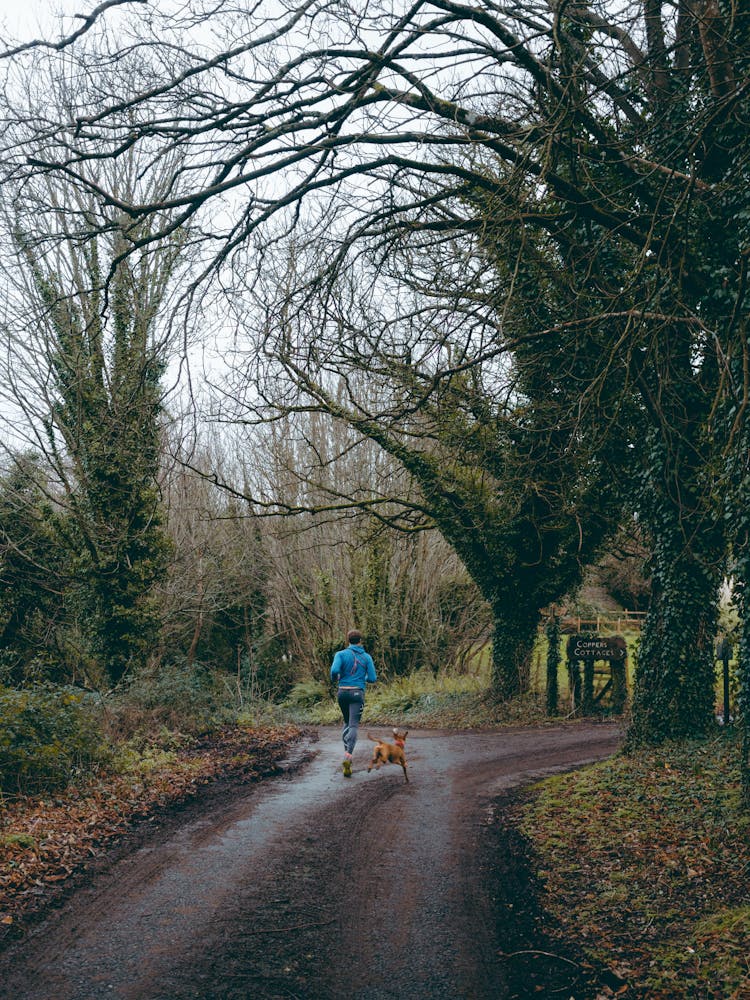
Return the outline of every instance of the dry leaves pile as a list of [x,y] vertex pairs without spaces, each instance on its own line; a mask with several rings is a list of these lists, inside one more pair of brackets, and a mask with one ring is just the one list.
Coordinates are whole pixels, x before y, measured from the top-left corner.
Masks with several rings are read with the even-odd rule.
[[291,743],[301,736],[295,726],[254,729],[232,726],[177,751],[151,753],[130,762],[124,774],[106,774],[63,793],[47,797],[21,797],[0,803],[0,938],[12,932],[26,914],[38,908],[41,902],[134,826],[135,821],[156,818],[163,811],[194,796],[199,789],[220,775],[250,781],[273,772]]

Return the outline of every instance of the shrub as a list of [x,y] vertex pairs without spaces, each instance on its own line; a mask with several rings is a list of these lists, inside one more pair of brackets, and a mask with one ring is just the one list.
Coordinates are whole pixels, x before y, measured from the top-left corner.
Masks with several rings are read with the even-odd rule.
[[308,680],[297,684],[293,687],[287,698],[285,703],[289,706],[295,708],[308,708],[324,701],[330,700],[330,691],[322,681]]
[[113,702],[113,712],[117,718],[120,735],[130,736],[137,732],[155,734],[164,727],[182,732],[200,732],[210,728],[212,722],[217,721],[223,708],[220,685],[214,673],[202,664],[189,665],[182,661],[142,669],[133,675],[128,684]]
[[409,684],[408,679],[400,678],[398,682],[386,688],[381,689],[376,696],[369,699],[371,711],[386,718],[402,716],[414,707],[420,699],[420,694],[415,684]]
[[62,789],[80,772],[108,759],[109,750],[104,741],[98,719],[83,693],[67,687],[40,687],[27,689],[0,688],[0,791],[5,792],[35,793]]
[[[294,684],[295,668],[291,659],[285,655],[285,646],[277,638],[254,643],[251,658],[246,652],[242,654],[240,682],[243,701],[273,701],[283,699],[288,695]],[[229,682],[236,689],[236,677],[229,673],[223,673],[225,686]]]

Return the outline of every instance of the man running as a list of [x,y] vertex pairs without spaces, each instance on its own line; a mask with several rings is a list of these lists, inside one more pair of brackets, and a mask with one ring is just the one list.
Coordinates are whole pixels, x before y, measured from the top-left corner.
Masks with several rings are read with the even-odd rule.
[[343,774],[350,778],[352,771],[352,757],[357,738],[359,724],[364,707],[366,683],[374,683],[377,679],[372,657],[363,649],[361,633],[356,629],[348,632],[347,638],[348,648],[336,652],[330,671],[332,681],[338,679],[338,689],[337,698],[343,719],[342,739],[344,744]]

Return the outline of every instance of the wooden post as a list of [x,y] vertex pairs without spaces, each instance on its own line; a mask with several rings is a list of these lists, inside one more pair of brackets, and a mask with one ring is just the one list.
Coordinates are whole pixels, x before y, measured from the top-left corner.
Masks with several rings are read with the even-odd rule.
[[581,684],[580,661],[568,659],[567,664],[571,705],[571,713],[576,714],[580,712],[581,698]]
[[622,714],[625,708],[627,697],[626,658],[621,660],[615,660],[610,662],[612,677],[612,694],[611,701],[613,713]]
[[582,711],[583,715],[591,715],[594,710],[594,666],[595,660],[588,658],[583,661],[584,665],[583,674]]
[[722,663],[723,697],[723,725],[726,726],[730,724],[730,688],[729,664],[733,651],[732,645],[726,638],[722,638],[717,645],[716,656]]
[[548,643],[546,666],[546,709],[548,717],[556,715],[558,710],[558,668],[560,657],[559,651],[560,639],[559,620],[554,610],[546,626],[546,635]]

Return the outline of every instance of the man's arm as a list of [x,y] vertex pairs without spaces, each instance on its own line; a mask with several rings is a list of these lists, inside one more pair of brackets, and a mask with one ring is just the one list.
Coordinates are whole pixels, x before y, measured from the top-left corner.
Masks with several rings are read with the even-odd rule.
[[335,654],[330,670],[330,674],[331,680],[335,680],[339,677],[341,668],[340,659],[340,651]]

